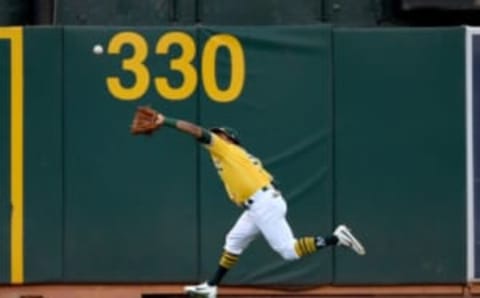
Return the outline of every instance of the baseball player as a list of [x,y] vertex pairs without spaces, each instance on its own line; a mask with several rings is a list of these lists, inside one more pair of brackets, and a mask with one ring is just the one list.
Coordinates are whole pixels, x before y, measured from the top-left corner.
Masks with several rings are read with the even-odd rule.
[[334,230],[333,234],[325,237],[317,236],[296,238],[293,233],[286,219],[287,205],[281,193],[276,187],[272,175],[263,167],[261,162],[242,147],[239,137],[234,129],[223,127],[217,127],[208,130],[192,123],[168,117],[148,107],[139,107],[136,111],[131,129],[133,134],[149,134],[161,126],[168,126],[190,135],[200,142],[209,153],[216,169],[224,185],[229,198],[234,204],[243,209],[243,212],[226,236],[224,250],[220,258],[217,270],[211,279],[198,285],[186,286],[185,293],[212,298],[216,297],[217,287],[226,274],[235,264],[242,253],[255,238],[260,234],[264,236],[270,246],[284,259],[290,261],[296,260],[313,253],[325,247],[338,245],[350,248],[359,255],[365,255],[365,249],[345,225],[340,225]]

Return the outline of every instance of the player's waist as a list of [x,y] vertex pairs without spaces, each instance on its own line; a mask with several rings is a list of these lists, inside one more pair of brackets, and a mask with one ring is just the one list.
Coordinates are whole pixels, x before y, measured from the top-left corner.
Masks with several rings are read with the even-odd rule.
[[265,186],[270,185],[270,180],[263,177],[257,179],[253,179],[249,176],[239,177],[236,179],[232,179],[232,177],[227,177],[223,176],[222,179],[229,194],[232,199],[237,205],[241,204],[248,199]]
[[249,209],[253,205],[264,197],[264,193],[269,192],[278,192],[277,190],[274,182],[272,182],[268,184],[264,186],[263,186],[252,195],[239,204],[245,209]]

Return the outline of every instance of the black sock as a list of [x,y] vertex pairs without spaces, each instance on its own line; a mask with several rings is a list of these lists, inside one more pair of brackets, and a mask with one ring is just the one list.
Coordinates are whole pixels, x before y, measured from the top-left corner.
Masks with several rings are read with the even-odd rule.
[[315,244],[318,250],[319,249],[328,246],[332,246],[337,244],[338,242],[338,238],[334,235],[330,235],[332,236],[323,237],[319,236],[315,238]]
[[337,236],[333,235],[329,236],[328,235],[325,239],[325,244],[328,245],[337,245],[338,241],[339,241]]
[[218,266],[218,268],[213,278],[207,282],[209,286],[215,286],[219,284],[225,275],[228,271],[228,269],[224,267],[220,266]]

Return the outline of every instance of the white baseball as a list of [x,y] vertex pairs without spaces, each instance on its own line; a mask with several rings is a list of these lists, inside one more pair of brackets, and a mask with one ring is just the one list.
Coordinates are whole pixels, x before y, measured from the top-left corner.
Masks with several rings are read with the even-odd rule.
[[99,55],[103,53],[103,47],[100,45],[98,44],[94,46],[93,49],[93,53],[97,55]]

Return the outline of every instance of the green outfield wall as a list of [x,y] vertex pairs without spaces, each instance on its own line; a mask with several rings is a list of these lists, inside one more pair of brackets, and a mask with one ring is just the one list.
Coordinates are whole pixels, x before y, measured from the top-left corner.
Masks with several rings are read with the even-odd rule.
[[[159,283],[203,281],[215,269],[225,235],[242,211],[228,201],[206,151],[193,140],[166,127],[151,137],[134,137],[128,132],[132,115],[137,105],[150,105],[174,117],[188,119],[206,126],[229,125],[238,129],[243,143],[274,175],[289,205],[288,218],[296,235],[329,234],[337,224],[348,223],[367,246],[367,256],[361,258],[348,251],[327,249],[295,263],[283,262],[260,237],[241,257],[241,261],[226,279],[227,284],[267,284],[282,285],[456,283],[466,281],[465,214],[465,150],[464,29],[335,29],[329,26],[306,26],[224,27],[80,27],[0,28],[0,283],[34,283],[38,282]],[[91,51],[96,44],[103,45],[104,52],[96,55]]]
[[[144,282],[187,280],[195,280],[198,270],[198,236],[198,194],[197,148],[190,138],[169,131],[152,138],[133,138],[129,133],[130,115],[137,104],[150,104],[178,117],[196,120],[198,102],[195,93],[180,102],[169,102],[159,97],[152,85],[139,100],[126,102],[113,98],[105,86],[106,77],[122,72],[120,66],[121,58],[113,56],[97,56],[92,54],[91,47],[97,43],[107,43],[111,36],[123,31],[117,29],[97,30],[78,28],[65,28],[64,33],[64,77],[67,82],[64,87],[65,171],[65,201],[66,205],[65,238],[65,279],[69,281],[130,281],[134,279]],[[153,74],[170,74],[167,61],[151,53],[146,64]],[[137,36],[144,38],[152,53],[158,37],[164,35],[166,30],[153,29],[135,30]],[[183,28],[181,33],[195,38],[195,30]],[[124,71],[123,76],[127,82],[132,79]],[[84,154],[93,150],[94,154]]]
[[[10,172],[10,148],[9,144],[10,134],[9,128],[10,118],[10,100],[6,100],[10,98],[10,80],[9,76],[10,64],[10,59],[0,59],[0,72],[3,79],[0,82],[0,95],[2,99],[0,102],[1,107],[0,110],[0,135],[1,139],[0,146],[0,162],[1,160],[0,174],[2,194],[2,199],[0,203],[0,281],[7,284],[10,280],[10,220]],[[10,57],[10,49],[7,42],[3,41],[0,44],[0,55],[3,57]]]
[[[370,249],[366,258],[355,258],[350,254],[339,252],[336,259],[336,283],[371,283],[372,279],[378,283],[415,282],[460,282],[465,280],[466,259],[464,255],[466,248],[465,218],[466,200],[465,81],[463,55],[465,50],[463,28],[439,30],[417,30],[399,29],[388,31],[336,30],[335,35],[335,71],[334,75],[335,93],[335,220],[351,222],[359,231],[368,231],[364,242]],[[375,271],[361,269],[374,265]]]
[[63,276],[65,221],[64,180],[64,150],[63,135],[64,131],[63,91],[59,83],[63,81],[62,75],[63,71],[62,28],[46,29],[25,30],[24,41],[24,171],[24,270],[25,280],[33,282],[56,281]]

